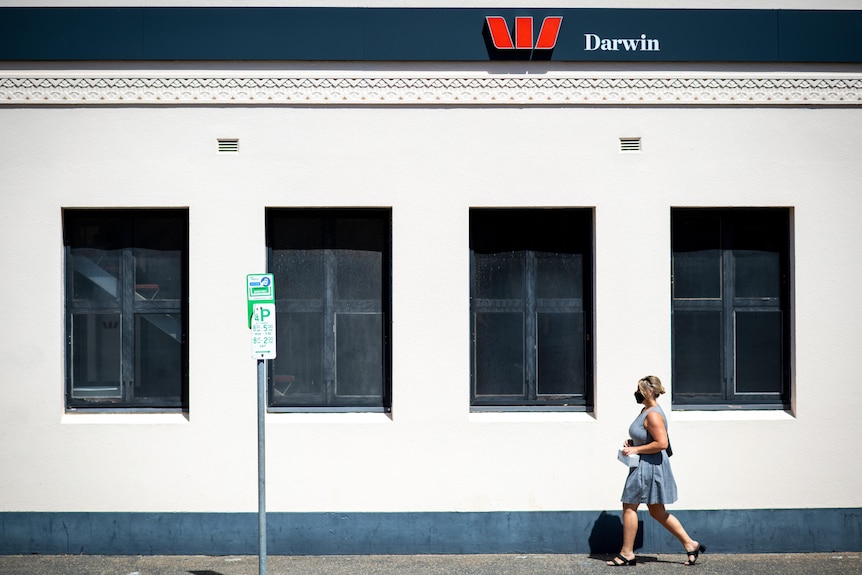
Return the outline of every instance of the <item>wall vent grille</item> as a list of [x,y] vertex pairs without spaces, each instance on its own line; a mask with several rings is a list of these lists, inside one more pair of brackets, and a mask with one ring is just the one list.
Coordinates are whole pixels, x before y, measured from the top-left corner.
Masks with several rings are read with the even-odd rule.
[[217,148],[219,153],[239,153],[239,140],[234,138],[232,139],[218,139],[218,144]]
[[620,152],[638,152],[642,149],[640,137],[620,137]]

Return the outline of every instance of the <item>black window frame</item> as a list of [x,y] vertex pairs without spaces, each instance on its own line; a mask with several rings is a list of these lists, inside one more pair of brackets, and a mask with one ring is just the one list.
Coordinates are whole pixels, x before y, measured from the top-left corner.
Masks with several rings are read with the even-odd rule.
[[[671,210],[671,284],[672,398],[674,410],[715,410],[746,409],[753,410],[791,410],[792,368],[792,208],[772,207],[688,208],[678,207]],[[675,276],[685,273],[676,261],[686,253],[717,253],[711,270],[702,272],[701,277],[718,272],[718,289],[701,297],[685,297],[684,289],[677,287],[688,280]],[[755,267],[745,261],[748,253],[773,255],[778,260],[758,267],[755,279],[766,286],[762,294],[746,294],[737,281],[737,274],[751,274]],[[696,340],[712,329],[712,344],[695,350]],[[746,338],[764,346],[763,353],[754,353],[754,346],[744,344]],[[743,319],[747,328],[740,329]]]
[[[272,412],[391,412],[392,380],[391,354],[392,276],[391,266],[392,250],[392,211],[390,207],[325,208],[269,207],[266,211],[266,235],[268,270],[274,274],[275,284],[277,327],[277,356],[275,360],[268,360],[267,379],[268,390],[267,409]],[[380,394],[338,394],[338,365],[342,358],[337,336],[337,328],[347,329],[351,321],[362,315],[379,315],[380,361]],[[284,349],[291,337],[296,338],[298,334],[289,332],[288,314],[310,314],[322,313],[321,324],[322,343],[318,358],[323,387],[318,394],[305,393],[288,397],[287,392],[299,377],[288,372],[303,370],[289,367],[289,354]],[[372,299],[340,299],[338,293],[336,250],[343,249],[365,250],[374,254],[380,247],[380,285],[379,302]],[[292,298],[285,276],[278,267],[274,251],[279,250],[319,250],[323,258],[324,290],[316,298]],[[317,246],[294,244],[290,247],[284,242],[304,242],[308,239],[286,239],[286,234],[279,234],[278,226],[291,222],[322,220],[325,231]],[[349,249],[337,237],[337,222],[365,222],[374,229],[366,238],[354,237]],[[357,348],[346,354],[361,353]]]
[[[594,209],[582,207],[549,207],[503,208],[473,207],[470,211],[470,405],[472,411],[592,411],[594,404]],[[479,341],[483,329],[495,329],[491,324],[483,328],[480,313],[490,318],[500,314],[520,317],[523,331],[520,347],[522,361],[514,368],[522,372],[512,380],[521,379],[521,391],[517,393],[481,393],[480,386],[487,386],[479,372],[487,366],[507,357],[507,352]],[[477,253],[500,258],[499,263],[506,266],[504,259],[523,256],[523,260],[516,265],[523,266],[523,298],[487,297],[488,288],[479,287],[480,275]],[[539,268],[544,257],[559,258],[562,253],[571,255],[582,276],[563,287],[580,293],[580,297],[541,297]],[[581,331],[582,340],[575,348],[564,348],[559,341],[546,347],[540,342],[544,318],[567,318],[563,330]],[[551,367],[543,354],[566,366],[562,371],[579,372],[580,381],[574,384],[580,391],[540,392],[543,385],[549,390],[559,386],[559,382],[542,380],[541,366]],[[492,349],[489,363],[485,349]],[[564,383],[557,390],[566,388]]]
[[[64,253],[65,287],[65,407],[67,411],[132,411],[189,412],[189,217],[187,208],[64,208],[62,212]],[[75,356],[79,347],[74,338],[75,317],[99,315],[117,317],[117,320],[106,320],[110,328],[119,330],[121,374],[116,397],[101,396],[98,391],[91,396],[75,395],[81,388],[75,385]],[[83,249],[101,250],[105,245],[109,251],[118,251],[116,277],[110,277],[108,281],[116,285],[117,299],[75,299],[75,282],[86,275],[77,270],[74,250]],[[167,249],[166,244],[170,244],[170,251],[179,250],[179,270],[181,277],[167,285],[137,284],[135,252],[139,249]],[[136,325],[136,317],[152,316],[148,329],[167,335],[179,343],[179,354],[171,360],[177,380],[166,383],[157,381],[162,375],[154,373],[160,360],[141,353],[140,338],[144,338],[144,321]],[[145,363],[148,382],[159,388],[174,388],[177,393],[159,397],[136,395],[136,388],[142,385],[134,379]],[[88,221],[92,231],[95,221],[110,226],[112,221],[116,236],[92,239],[82,239]],[[155,294],[169,290],[173,297],[167,298]],[[145,231],[139,225],[152,226]],[[166,232],[164,225],[174,226]],[[93,267],[98,276],[100,268]],[[100,235],[106,230],[99,228]]]

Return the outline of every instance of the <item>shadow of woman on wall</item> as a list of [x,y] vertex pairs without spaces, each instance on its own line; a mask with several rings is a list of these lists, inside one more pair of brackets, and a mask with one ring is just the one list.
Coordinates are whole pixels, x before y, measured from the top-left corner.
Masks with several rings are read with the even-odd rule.
[[[590,552],[590,557],[598,558],[599,556],[612,555],[618,553],[623,531],[622,519],[618,513],[610,513],[606,511],[602,511],[594,523],[588,540]],[[643,547],[643,521],[639,520],[639,525],[634,547],[636,549]]]

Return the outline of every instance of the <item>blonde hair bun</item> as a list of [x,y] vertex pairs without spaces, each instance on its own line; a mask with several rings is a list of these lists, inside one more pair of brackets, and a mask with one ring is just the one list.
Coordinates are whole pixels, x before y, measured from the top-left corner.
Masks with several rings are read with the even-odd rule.
[[660,379],[656,376],[652,375],[648,375],[639,380],[639,387],[642,386],[642,391],[646,389],[651,389],[656,397],[666,393],[665,389],[662,384]]

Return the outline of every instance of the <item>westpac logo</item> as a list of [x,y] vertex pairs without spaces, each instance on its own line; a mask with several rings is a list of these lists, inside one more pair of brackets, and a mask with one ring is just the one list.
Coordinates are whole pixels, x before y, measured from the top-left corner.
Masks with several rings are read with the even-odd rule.
[[556,44],[563,18],[559,16],[549,16],[544,18],[536,35],[533,17],[522,16],[514,18],[514,34],[511,33],[509,25],[505,18],[501,16],[486,16],[486,39],[489,45],[489,52],[493,49],[499,55],[504,55],[509,58],[516,57],[531,57],[541,59],[542,56],[548,57]]

